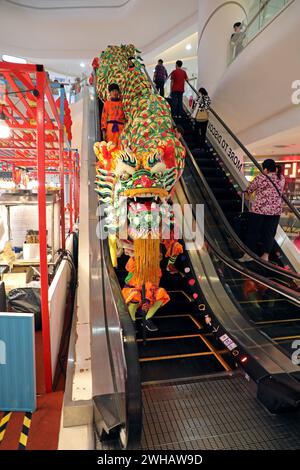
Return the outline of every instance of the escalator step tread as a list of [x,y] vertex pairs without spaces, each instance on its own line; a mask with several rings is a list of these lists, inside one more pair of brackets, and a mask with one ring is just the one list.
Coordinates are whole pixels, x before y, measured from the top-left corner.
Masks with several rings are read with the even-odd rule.
[[146,382],[164,380],[170,380],[205,375],[209,373],[214,373],[223,372],[224,368],[214,355],[208,355],[210,356],[205,356],[186,358],[144,362],[140,363],[141,369],[141,374],[142,382]]
[[197,337],[181,337],[179,336],[175,339],[166,339],[164,338],[160,340],[159,339],[146,341],[148,342],[144,346],[142,342],[138,342],[139,356],[141,358],[158,358],[164,356],[174,356],[197,353],[210,352],[208,347],[199,336]]
[[[191,315],[182,314],[182,316],[175,316],[181,314],[167,315],[163,315],[160,310],[153,318],[153,321],[158,328],[158,332],[152,332],[147,334],[150,338],[157,337],[161,337],[176,336],[203,333],[203,328],[199,329],[193,318],[197,321],[197,322],[201,327],[201,322],[197,320],[196,315],[191,316]],[[138,318],[136,323],[137,333],[137,339],[142,339],[142,323],[140,318]]]

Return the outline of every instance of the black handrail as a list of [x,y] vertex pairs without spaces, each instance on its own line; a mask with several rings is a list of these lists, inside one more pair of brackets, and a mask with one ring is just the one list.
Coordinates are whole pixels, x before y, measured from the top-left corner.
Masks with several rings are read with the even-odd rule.
[[[223,120],[211,106],[209,110],[216,118],[226,130],[230,136],[231,136],[252,162],[259,171],[267,177],[274,187],[280,196],[299,220],[300,220],[300,213],[285,195],[280,193],[277,187],[273,181],[269,176],[264,174],[261,166],[254,157],[239,139],[226,124]],[[198,97],[201,97],[199,93],[189,81],[186,81],[190,87]]]
[[[220,250],[212,239],[210,235],[205,231],[204,237],[209,246],[214,254],[225,264],[235,271],[254,281],[258,282],[268,288],[291,300],[297,302],[300,306],[300,294],[289,288],[278,284],[277,283],[250,270],[230,258]],[[184,189],[184,192],[188,195],[187,199],[193,204],[196,204],[200,200],[195,201],[183,177],[183,181],[181,183]],[[196,184],[194,189],[198,192],[199,188]]]
[[[101,260],[105,264],[114,300],[117,300],[117,310],[122,332],[121,338],[125,362],[125,395],[124,399],[125,403],[125,420],[124,424],[125,436],[125,447],[128,449],[134,449],[138,447],[141,439],[142,425],[142,405],[141,382],[139,359],[134,326],[132,322],[126,305],[124,301],[118,279],[112,264],[107,240],[100,240],[100,248],[102,253]],[[96,125],[95,134],[96,140],[101,140],[101,132],[99,122],[99,106],[95,89],[95,109],[96,117],[95,121]],[[106,326],[106,332],[108,340],[108,347],[110,348],[109,355],[111,359],[112,373],[115,376],[113,360],[113,351],[111,350],[108,327]],[[105,310],[106,324],[108,326],[106,306],[104,302]],[[113,381],[117,393],[115,377]],[[105,293],[103,293],[104,298],[105,300]]]

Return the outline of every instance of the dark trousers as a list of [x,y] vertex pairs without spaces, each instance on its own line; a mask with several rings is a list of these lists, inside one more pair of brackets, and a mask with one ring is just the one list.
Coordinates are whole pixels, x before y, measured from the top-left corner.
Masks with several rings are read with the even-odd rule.
[[257,252],[257,244],[259,240],[262,243],[263,253],[270,253],[272,249],[276,232],[280,217],[279,215],[265,215],[253,213],[249,213],[249,218],[247,231],[246,244],[253,252]]
[[161,96],[164,97],[164,87],[165,81],[163,80],[156,80],[155,83],[157,89]]
[[172,101],[172,112],[174,116],[181,116],[184,114],[183,107],[183,93],[185,92],[172,91],[171,95]]
[[197,147],[204,148],[205,146],[206,134],[208,125],[208,121],[195,121],[195,139],[197,143]]

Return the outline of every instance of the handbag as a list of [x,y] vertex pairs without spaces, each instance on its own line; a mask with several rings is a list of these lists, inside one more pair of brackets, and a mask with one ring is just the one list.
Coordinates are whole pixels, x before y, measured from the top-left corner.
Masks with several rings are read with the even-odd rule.
[[201,110],[199,108],[196,114],[195,120],[199,122],[206,121],[210,120],[209,119],[208,111],[206,110]]
[[206,109],[202,110],[200,108],[200,103],[197,103],[194,110],[193,109],[192,115],[191,117],[197,121],[200,122],[204,121],[208,121],[209,119],[208,111]]

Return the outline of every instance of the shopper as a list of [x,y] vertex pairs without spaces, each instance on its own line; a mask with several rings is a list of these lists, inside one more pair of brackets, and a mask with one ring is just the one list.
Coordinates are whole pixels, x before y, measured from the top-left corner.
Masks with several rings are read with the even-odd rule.
[[232,59],[234,59],[243,49],[243,41],[245,37],[245,33],[243,29],[243,24],[240,22],[235,22],[233,26],[234,32],[231,36],[230,45],[231,45],[232,55]]
[[209,117],[208,111],[211,103],[211,100],[205,88],[201,87],[199,90],[199,96],[195,102],[194,109],[192,115],[194,121],[195,137],[196,145],[201,149],[205,149],[206,145],[205,143]]
[[73,91],[75,94],[76,95],[80,93],[81,89],[80,79],[78,76],[75,80],[75,82],[73,83],[71,91]]
[[132,71],[135,69],[135,65],[134,63],[135,57],[129,57],[128,60],[128,68],[131,72]]
[[[282,210],[282,196],[285,183],[285,179],[281,172],[281,167],[275,163],[273,159],[266,159],[262,165],[264,174],[259,174],[250,184],[245,192],[249,195],[256,191],[255,199],[249,215],[249,222],[247,230],[246,243],[249,248],[255,253],[257,249],[257,242],[262,241],[262,253],[261,258],[267,262],[269,259],[269,255],[272,249],[277,228]],[[251,257],[246,254],[238,261],[244,262],[251,261]]]
[[182,126],[178,125],[174,127],[174,133],[176,137],[176,138],[180,140],[182,137],[183,139],[184,133],[184,128]]
[[125,116],[122,102],[120,98],[120,91],[119,86],[115,83],[109,85],[108,90],[110,95],[110,99],[105,102],[102,113],[101,124],[103,140],[114,142],[117,147],[119,144],[119,138],[122,131],[124,127],[125,120]]
[[168,73],[166,69],[163,64],[163,60],[159,59],[157,64],[155,68],[153,80],[160,95],[164,97],[164,89],[165,83],[168,77]]
[[180,117],[184,115],[183,106],[183,96],[185,88],[185,81],[188,81],[188,77],[186,71],[182,69],[183,62],[181,60],[177,60],[176,65],[176,69],[172,71],[171,76],[171,89],[172,109],[174,117]]

